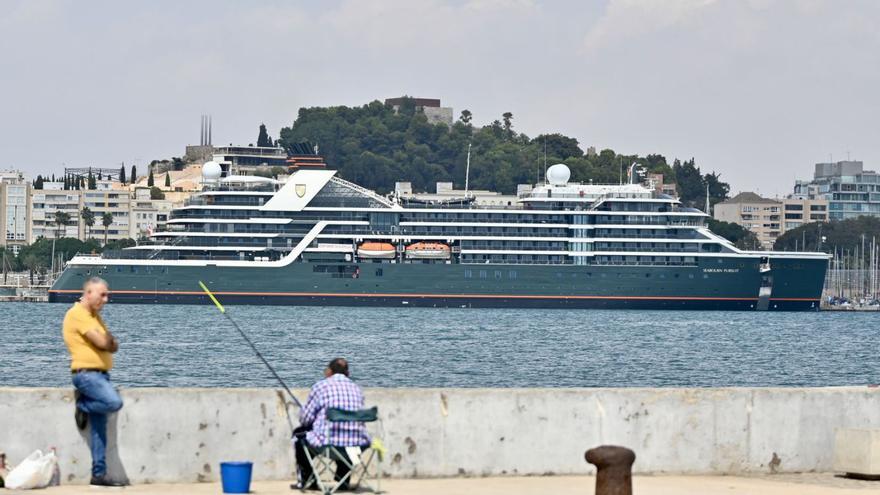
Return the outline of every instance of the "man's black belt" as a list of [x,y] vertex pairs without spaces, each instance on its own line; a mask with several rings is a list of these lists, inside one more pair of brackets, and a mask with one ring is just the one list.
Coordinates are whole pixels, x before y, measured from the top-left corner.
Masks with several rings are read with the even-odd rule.
[[106,370],[98,369],[87,368],[83,368],[81,369],[77,369],[71,370],[71,374],[75,374],[83,372],[98,372],[106,374],[107,372]]

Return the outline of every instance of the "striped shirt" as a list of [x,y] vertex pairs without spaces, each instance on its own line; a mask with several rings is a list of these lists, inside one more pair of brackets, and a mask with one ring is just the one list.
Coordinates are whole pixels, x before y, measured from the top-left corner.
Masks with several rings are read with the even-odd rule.
[[304,426],[312,426],[311,430],[307,433],[306,438],[309,444],[316,447],[327,445],[342,446],[360,446],[370,444],[371,440],[367,433],[364,423],[358,422],[328,422],[326,418],[326,412],[328,408],[333,408],[351,411],[364,409],[364,398],[360,387],[343,374],[337,373],[318,382],[312,387],[305,405],[300,414],[300,424]]

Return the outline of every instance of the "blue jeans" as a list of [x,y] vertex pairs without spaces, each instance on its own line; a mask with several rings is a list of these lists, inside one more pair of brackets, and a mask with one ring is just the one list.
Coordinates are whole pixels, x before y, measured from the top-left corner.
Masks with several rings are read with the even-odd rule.
[[95,371],[76,372],[73,376],[73,384],[80,395],[75,406],[88,414],[91,432],[92,477],[103,477],[106,473],[106,460],[105,462],[107,417],[111,413],[118,411],[123,405],[122,400],[111,384],[109,374]]

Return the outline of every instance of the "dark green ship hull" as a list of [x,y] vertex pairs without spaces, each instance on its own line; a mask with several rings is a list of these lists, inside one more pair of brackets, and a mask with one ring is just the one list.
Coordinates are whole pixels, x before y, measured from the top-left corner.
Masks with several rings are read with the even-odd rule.
[[203,280],[224,304],[456,307],[748,310],[818,310],[828,260],[818,258],[770,257],[770,270],[761,271],[758,257],[700,257],[698,266],[612,266],[410,263],[295,262],[283,267],[194,267],[169,265],[111,264],[70,265],[50,290],[50,302],[68,302],[77,299],[83,283],[88,277],[99,276],[109,281],[112,303],[205,304],[209,302],[197,283]]

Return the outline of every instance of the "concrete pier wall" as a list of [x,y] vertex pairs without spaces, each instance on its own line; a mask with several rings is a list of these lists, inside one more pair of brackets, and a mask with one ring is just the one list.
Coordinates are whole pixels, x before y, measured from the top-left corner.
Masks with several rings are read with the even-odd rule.
[[[725,473],[831,471],[835,428],[880,428],[880,390],[863,387],[832,388],[632,389],[366,389],[367,404],[379,406],[388,454],[383,469],[394,477],[430,476],[591,473],[583,458],[584,450],[602,444],[619,444],[637,451],[636,473]],[[207,481],[219,479],[219,461],[253,460],[257,479],[290,479],[292,471],[291,425],[285,410],[289,410],[295,425],[297,411],[274,389],[123,389],[124,409],[110,421],[109,467],[114,477],[127,478],[136,483],[167,481]],[[85,434],[75,429],[71,389],[0,388],[0,447],[15,463],[34,449],[57,446],[64,482],[87,482],[90,462]]]

